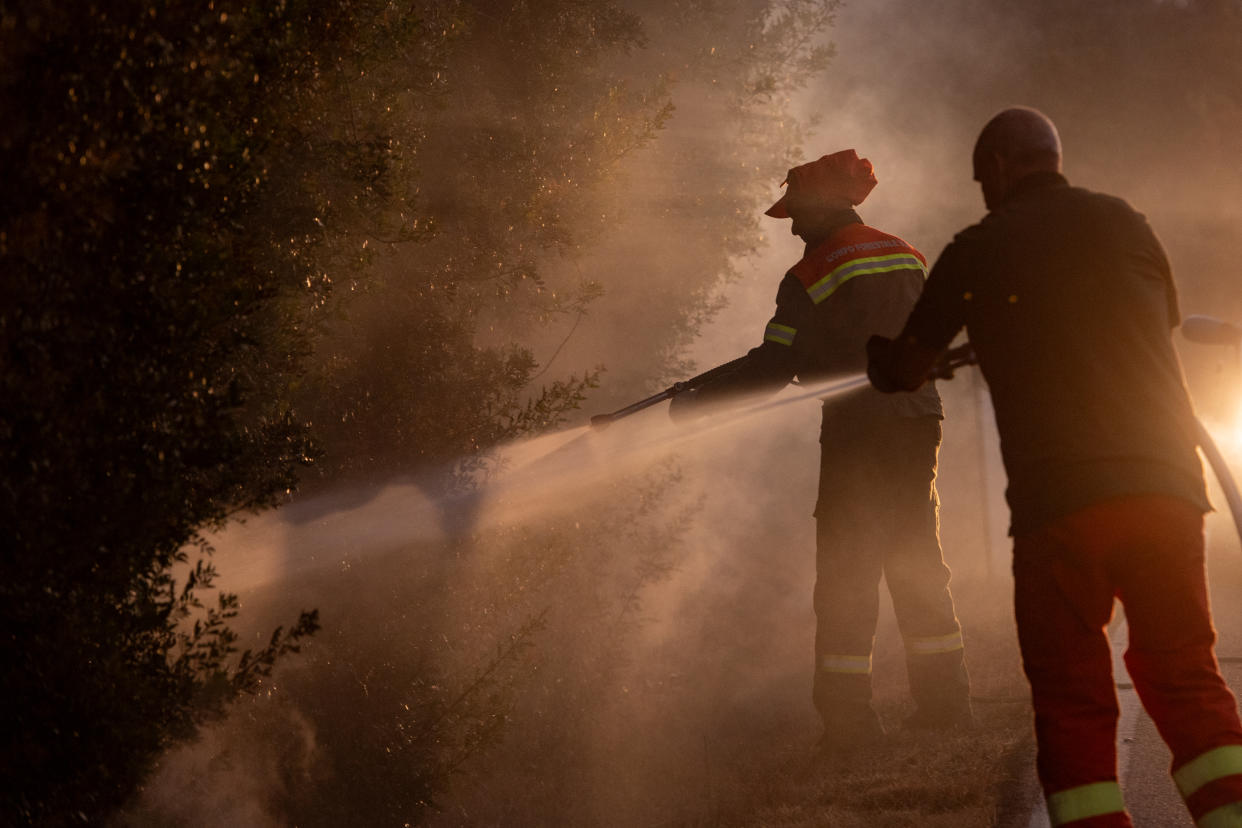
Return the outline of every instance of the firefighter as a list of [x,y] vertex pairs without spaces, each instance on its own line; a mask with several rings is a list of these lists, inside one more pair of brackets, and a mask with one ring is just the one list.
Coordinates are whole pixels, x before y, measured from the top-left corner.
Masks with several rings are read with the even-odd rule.
[[1039,772],[1053,826],[1131,826],[1117,781],[1115,730],[1119,713],[1106,628],[1119,597],[1130,628],[1125,662],[1141,700],[1173,754],[1172,776],[1198,826],[1242,826],[1242,732],[1234,698],[1218,671],[1205,579],[1203,513],[1210,508],[1196,448],[1196,422],[1170,336],[1180,316],[1169,263],[1146,219],[1121,199],[1070,186],[1061,173],[1061,144],[1055,125],[1036,109],[1016,108],[1000,112],[984,127],[974,148],[973,167],[989,212],[982,221],[957,235],[935,263],[918,302],[895,341],[877,337],[868,343],[871,382],[883,391],[917,389],[958,330],[965,327],[991,391],[1009,485],[1016,620],[1024,668],[1032,689]]
[[[816,621],[813,701],[825,725],[819,749],[837,756],[877,743],[885,733],[871,703],[872,651],[879,610],[879,582],[886,579],[905,645],[910,686],[916,709],[907,726],[932,729],[968,726],[972,720],[961,630],[954,608],[938,534],[938,503],[935,480],[942,411],[938,394],[930,384],[915,394],[890,397],[867,388],[850,397],[824,402],[817,518],[817,576],[813,599]],[[877,183],[871,163],[847,149],[790,170],[783,195],[765,214],[792,221],[791,232],[806,242],[805,254],[779,282],[775,312],[758,347],[752,349],[734,370],[691,393],[674,396],[669,413],[678,420],[747,392],[774,392],[796,377],[805,381],[864,371],[868,335],[897,332],[922,288],[926,264],[923,255],[901,239],[864,225],[855,210]]]

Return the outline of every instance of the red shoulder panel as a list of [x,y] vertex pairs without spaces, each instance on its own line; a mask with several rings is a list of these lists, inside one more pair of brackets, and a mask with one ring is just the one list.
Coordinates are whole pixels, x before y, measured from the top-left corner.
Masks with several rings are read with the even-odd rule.
[[915,248],[899,238],[863,224],[850,224],[841,228],[810,252],[790,270],[808,291],[830,273],[847,263],[870,258],[900,254],[914,255],[926,270],[927,263],[925,257]]

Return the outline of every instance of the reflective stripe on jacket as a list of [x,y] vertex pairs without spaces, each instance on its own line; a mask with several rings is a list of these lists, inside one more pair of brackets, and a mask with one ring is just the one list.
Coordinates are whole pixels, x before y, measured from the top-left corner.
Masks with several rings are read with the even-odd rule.
[[[700,388],[699,397],[705,401],[737,394],[777,391],[796,376],[804,383],[866,371],[865,341],[873,334],[896,336],[922,289],[927,262],[920,252],[899,238],[863,224],[855,212],[842,211],[840,223],[791,268],[778,287],[775,312],[765,327],[762,344],[749,352],[745,361],[734,371]],[[868,387],[834,403],[832,415],[850,418],[942,416],[939,397],[931,382],[912,394],[882,395]]]
[[926,277],[927,262],[923,255],[903,240],[862,224],[849,224],[834,233],[824,242],[811,251],[790,271],[803,285],[813,303],[819,305],[850,279],[902,270],[917,271],[921,279]]

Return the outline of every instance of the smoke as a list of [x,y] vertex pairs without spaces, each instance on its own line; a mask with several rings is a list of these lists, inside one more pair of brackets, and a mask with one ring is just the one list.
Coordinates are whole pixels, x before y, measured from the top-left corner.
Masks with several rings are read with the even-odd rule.
[[206,731],[198,743],[177,748],[163,756],[145,785],[140,803],[122,820],[129,824],[195,825],[204,828],[276,828],[286,824],[284,802],[297,787],[309,779],[316,747],[313,729],[297,711],[263,698],[235,706],[223,723]]
[[[319,606],[326,628],[272,689],[276,702],[240,709],[195,746],[166,755],[137,812],[155,823],[240,824],[328,824],[351,808],[378,823],[424,820],[440,824],[650,824],[704,820],[746,803],[749,776],[778,773],[818,735],[810,695],[818,406],[806,400],[692,431],[672,429],[656,407],[596,435],[582,426],[506,448],[489,490],[477,498],[447,499],[415,480],[341,492],[264,515],[215,539],[224,584],[242,593],[252,634],[302,604]],[[1186,312],[1242,319],[1232,266],[1242,252],[1242,236],[1231,225],[1242,207],[1242,169],[1232,162],[1232,137],[1242,125],[1235,83],[1203,62],[1224,54],[1189,4],[1060,2],[1046,15],[1041,4],[876,0],[842,7],[830,34],[838,53],[825,78],[793,100],[801,120],[821,119],[798,161],[852,146],[874,163],[880,184],[859,210],[867,223],[905,238],[933,259],[956,231],[983,216],[982,200],[969,175],[970,146],[986,119],[1009,104],[1035,105],[1059,123],[1070,181],[1125,197],[1146,213],[1170,252]],[[670,281],[716,263],[683,244],[673,212],[711,214],[712,192],[736,181],[713,151],[726,109],[698,99],[688,83],[673,97],[679,113],[655,143],[630,157],[612,184],[613,227],[593,248],[547,264],[549,272],[606,274],[610,289],[577,326],[550,330],[536,352],[562,373],[607,364],[604,384],[581,417],[616,409],[667,381],[631,367],[651,365],[645,333],[685,322],[665,307]],[[947,409],[939,479],[943,543],[964,627],[976,694],[1009,694],[1019,680],[1007,616],[1008,517],[990,407],[979,377],[966,372],[940,388]],[[767,246],[726,251],[731,281],[702,301],[728,300],[686,352],[700,367],[722,363],[760,342],[782,273],[802,254],[786,223],[759,217],[792,159],[779,159],[768,187],[747,194],[757,208],[739,226],[761,229]],[[899,635],[886,605],[876,641],[876,701],[891,722],[908,708]],[[1228,356],[1180,343],[1200,409],[1220,403]],[[1180,10],[1191,16],[1173,28],[1165,15]],[[705,176],[689,189],[686,164]],[[651,49],[677,40],[665,31]],[[1176,49],[1157,41],[1176,32]]]

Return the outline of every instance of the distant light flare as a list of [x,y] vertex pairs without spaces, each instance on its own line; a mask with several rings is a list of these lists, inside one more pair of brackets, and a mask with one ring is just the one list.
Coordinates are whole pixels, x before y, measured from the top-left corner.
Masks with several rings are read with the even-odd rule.
[[1226,446],[1222,449],[1229,454],[1231,460],[1236,461],[1242,456],[1242,397],[1233,405],[1235,414],[1232,422],[1225,430],[1227,435],[1223,438]]
[[1232,416],[1226,415],[1223,419],[1217,418],[1203,419],[1203,424],[1222,453],[1229,460],[1232,465],[1242,460],[1242,392],[1233,391],[1234,398],[1229,407],[1232,412]]
[[[1221,396],[1230,403],[1226,411],[1216,408],[1217,416],[1201,416],[1201,422],[1206,434],[1214,444],[1219,461],[1229,476],[1236,479],[1229,486],[1235,487],[1242,478],[1242,393],[1236,381],[1228,384]],[[1209,524],[1230,524],[1228,529],[1222,529],[1226,536],[1233,537],[1236,532],[1242,532],[1242,503],[1218,477],[1218,471],[1213,464],[1210,446],[1201,446],[1200,450],[1204,463],[1204,469],[1208,486],[1209,498],[1217,510],[1208,516]]]

